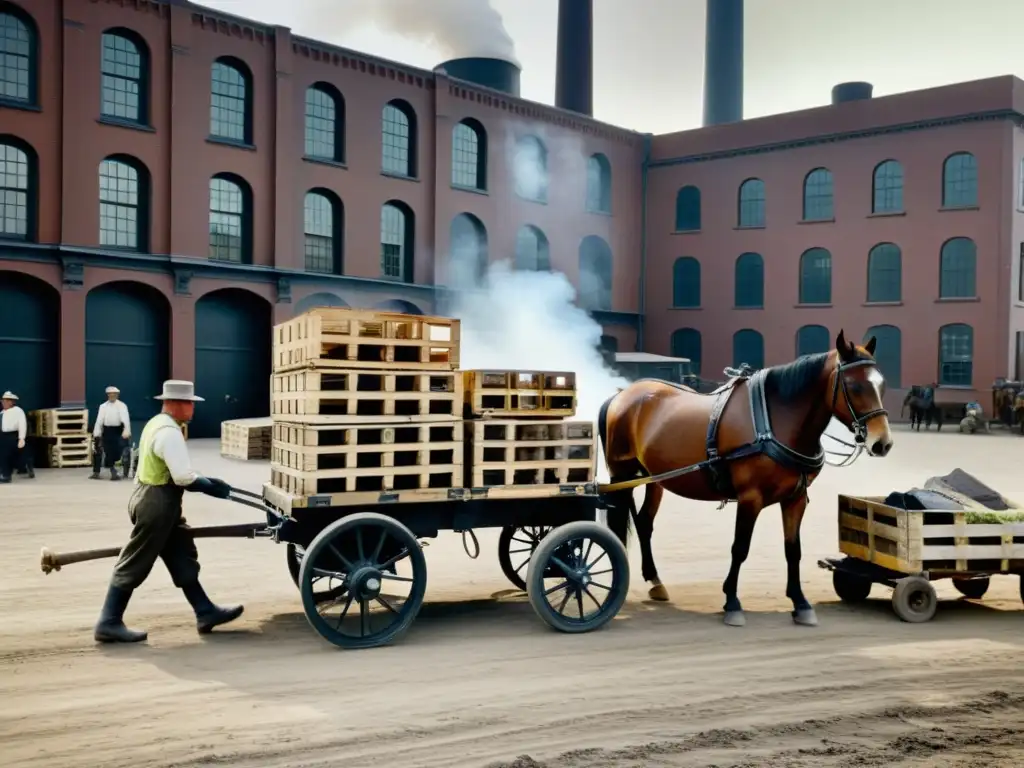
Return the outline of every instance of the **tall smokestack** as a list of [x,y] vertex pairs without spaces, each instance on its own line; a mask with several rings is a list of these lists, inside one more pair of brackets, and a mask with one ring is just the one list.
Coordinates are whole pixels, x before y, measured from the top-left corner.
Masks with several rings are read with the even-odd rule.
[[706,50],[705,57],[703,126],[709,126],[743,120],[743,30],[744,0],[707,0],[706,21]]
[[593,114],[593,21],[592,0],[559,0],[557,40],[556,86],[555,103],[557,107],[589,116]]

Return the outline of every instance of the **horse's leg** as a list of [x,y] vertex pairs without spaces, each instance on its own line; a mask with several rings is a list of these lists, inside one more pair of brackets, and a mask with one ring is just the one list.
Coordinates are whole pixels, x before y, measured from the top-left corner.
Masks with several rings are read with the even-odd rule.
[[814,610],[803,594],[800,582],[800,562],[802,556],[800,534],[800,530],[808,499],[805,491],[797,497],[786,501],[781,504],[782,511],[785,555],[787,563],[787,580],[786,595],[793,603],[792,618],[797,625],[816,626],[818,621]]
[[729,573],[723,585],[723,591],[726,595],[724,623],[729,626],[745,626],[745,617],[741,603],[737,596],[739,571],[741,566],[748,556],[751,540],[757,517],[761,510],[761,500],[749,501],[740,499],[737,506],[734,540],[731,551],[732,559]]
[[657,601],[668,601],[669,596],[658,575],[652,552],[652,540],[654,520],[664,494],[664,489],[659,485],[652,483],[646,486],[645,498],[635,520],[636,531],[642,559],[642,574],[645,581],[653,584],[648,593],[650,598]]

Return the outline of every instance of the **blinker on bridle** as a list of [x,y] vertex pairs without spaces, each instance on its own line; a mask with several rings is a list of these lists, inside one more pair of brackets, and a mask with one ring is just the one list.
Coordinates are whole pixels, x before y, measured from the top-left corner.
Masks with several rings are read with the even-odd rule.
[[841,358],[834,372],[835,378],[833,385],[832,411],[835,412],[839,394],[841,388],[847,409],[851,416],[855,442],[862,445],[866,442],[867,430],[866,423],[875,417],[889,414],[883,406],[859,415],[853,404],[848,389],[845,372],[853,368],[869,366],[877,367],[876,361],[868,359],[860,359],[849,362],[843,362]]

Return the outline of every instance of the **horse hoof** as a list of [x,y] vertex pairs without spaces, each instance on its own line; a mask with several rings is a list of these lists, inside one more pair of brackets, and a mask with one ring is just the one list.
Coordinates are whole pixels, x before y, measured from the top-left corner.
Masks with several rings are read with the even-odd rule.
[[649,594],[650,600],[666,602],[670,599],[667,590],[664,586],[659,584],[650,588]]
[[818,626],[818,620],[815,612],[813,608],[808,608],[792,612],[792,617],[795,624],[805,626]]
[[726,611],[724,618],[725,625],[735,627],[743,627],[746,623],[744,611]]

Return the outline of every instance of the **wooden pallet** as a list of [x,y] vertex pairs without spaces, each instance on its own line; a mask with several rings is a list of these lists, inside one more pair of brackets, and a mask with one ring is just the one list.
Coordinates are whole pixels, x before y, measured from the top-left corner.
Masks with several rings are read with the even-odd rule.
[[915,574],[927,571],[933,575],[983,573],[1024,573],[1024,521],[993,523],[967,523],[969,512],[942,510],[908,511],[886,505],[883,497],[859,497],[839,495],[839,533],[840,551],[847,555],[900,573]]
[[[463,486],[463,468],[461,462],[443,465],[428,463],[429,452],[421,453],[422,464],[394,465],[396,454],[402,451],[385,452],[386,461],[393,465],[380,467],[345,468],[306,472],[271,462],[271,484],[290,494],[305,496],[327,494],[333,495],[364,494],[369,493],[378,498],[381,493],[404,492],[418,490],[439,490],[445,492],[449,489]],[[451,452],[452,458],[456,458],[455,452]]]
[[51,409],[35,410],[28,413],[33,432],[36,436],[45,437],[54,437],[66,434],[89,434],[89,414],[88,409]]
[[273,428],[273,463],[302,472],[378,467],[463,464],[463,432],[460,423],[437,424],[423,423],[399,426],[355,425],[327,425],[315,426],[277,422]]
[[276,374],[272,377],[272,415],[274,419],[298,423],[389,422],[408,420],[453,420],[459,418],[462,405],[462,379],[456,372],[327,370],[316,369]]
[[455,319],[341,308],[314,308],[299,316],[274,327],[273,363],[275,372],[284,372],[305,367],[370,369],[375,368],[422,370],[457,370],[459,363],[460,321]]
[[246,461],[251,460],[264,460],[270,458],[272,437],[272,419],[268,417],[260,418],[229,420],[221,423],[221,433],[220,452],[222,456]]
[[576,377],[572,372],[513,371],[496,370],[463,370],[463,384],[465,395],[465,415],[508,417],[561,418],[574,416],[576,411]]
[[466,433],[466,463],[469,469],[470,484],[474,489],[498,486],[561,485],[593,482],[596,470],[596,430],[593,422],[585,421],[544,422],[525,420],[477,420],[463,422]]
[[91,467],[93,458],[93,437],[87,433],[82,435],[66,436],[51,438],[54,442],[47,447],[48,467],[53,468],[72,468]]

